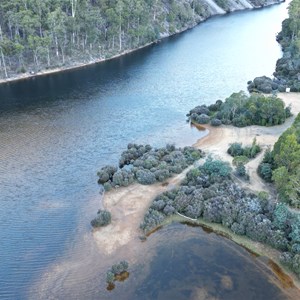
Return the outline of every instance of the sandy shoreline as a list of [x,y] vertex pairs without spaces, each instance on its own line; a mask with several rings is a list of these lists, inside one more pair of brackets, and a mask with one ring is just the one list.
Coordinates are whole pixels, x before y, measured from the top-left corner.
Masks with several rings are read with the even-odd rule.
[[[170,179],[164,184],[159,183],[148,186],[137,184],[111,191],[105,194],[103,201],[103,206],[112,213],[112,224],[93,232],[94,237],[101,253],[107,256],[111,256],[118,251],[126,249],[127,254],[131,251],[130,249],[133,245],[137,246],[140,242],[139,238],[142,234],[139,227],[145,213],[155,196],[179,184],[184,177],[187,170],[186,171]],[[232,162],[232,157],[226,153],[229,143],[238,142],[245,144],[251,144],[254,137],[256,137],[258,144],[262,146],[263,150],[270,146],[274,145],[278,138],[292,123],[295,117],[300,111],[300,94],[294,93],[282,93],[278,95],[287,105],[292,104],[292,112],[294,116],[288,119],[284,124],[271,127],[252,126],[241,128],[230,126],[212,127],[206,124],[205,127],[209,130],[209,134],[198,141],[194,146],[206,152],[229,162]],[[264,153],[261,153],[257,158],[251,161],[246,166],[250,176],[250,182],[241,184],[245,187],[255,191],[270,191],[270,188],[260,179],[256,173],[256,168]],[[263,251],[265,246],[263,244],[260,250],[263,254],[278,262],[278,257],[269,251]],[[247,247],[253,246],[256,250],[258,243],[252,241],[248,239],[249,243]],[[297,285],[296,277],[292,277]]]

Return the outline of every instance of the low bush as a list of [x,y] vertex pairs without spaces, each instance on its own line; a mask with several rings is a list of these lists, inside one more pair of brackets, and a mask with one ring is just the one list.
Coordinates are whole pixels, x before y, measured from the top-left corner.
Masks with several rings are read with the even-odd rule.
[[116,275],[119,275],[123,273],[123,272],[127,272],[129,265],[127,261],[121,261],[120,263],[116,264],[115,264],[107,271],[106,276],[106,282],[110,284],[114,282],[116,278]]
[[234,157],[232,162],[234,166],[238,166],[240,164],[244,164],[244,165],[248,163],[249,162],[249,158],[246,156],[242,155],[240,156],[236,156]]
[[250,159],[256,157],[257,154],[261,152],[261,148],[260,147],[256,142],[256,138],[254,138],[251,146],[247,146],[243,148],[241,143],[234,143],[230,144],[230,146],[227,151],[227,153],[234,157],[239,156],[244,156]]
[[99,210],[97,213],[97,217],[91,221],[91,225],[94,227],[100,227],[105,226],[111,223],[111,213],[109,211],[105,210]]
[[220,119],[214,118],[212,119],[211,119],[210,123],[211,125],[217,127],[215,126],[219,126],[222,125],[222,121]]

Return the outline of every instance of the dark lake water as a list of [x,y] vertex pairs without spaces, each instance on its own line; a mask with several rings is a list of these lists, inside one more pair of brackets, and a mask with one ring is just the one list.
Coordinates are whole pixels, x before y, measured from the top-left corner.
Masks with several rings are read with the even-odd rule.
[[[275,67],[276,59],[282,54],[274,36],[280,30],[281,22],[286,16],[286,3],[259,10],[240,12],[211,19],[186,33],[167,39],[158,44],[118,59],[80,70],[53,75],[0,86],[0,242],[0,299],[60,299],[64,280],[68,277],[66,261],[80,259],[84,256],[97,257],[97,252],[91,238],[89,222],[99,205],[99,200],[96,173],[99,168],[108,163],[116,164],[119,155],[129,142],[150,143],[156,146],[171,143],[181,146],[194,143],[203,134],[189,127],[184,117],[188,110],[201,103],[211,103],[232,93],[246,88],[246,82],[258,75],[271,75]],[[73,285],[83,293],[75,298],[80,300],[86,290],[97,289],[97,281],[93,279],[97,264],[90,264],[90,274],[74,277],[63,290],[72,290]],[[51,294],[45,280],[42,286],[39,280],[55,270],[55,275],[51,282]]]

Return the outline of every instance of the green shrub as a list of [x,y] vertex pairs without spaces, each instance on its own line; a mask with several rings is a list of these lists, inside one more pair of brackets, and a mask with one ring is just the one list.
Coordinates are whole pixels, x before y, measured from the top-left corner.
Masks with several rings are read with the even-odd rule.
[[222,121],[216,118],[211,119],[210,125],[211,123],[211,125],[217,127],[215,126],[219,126],[222,125]]
[[97,213],[97,217],[91,221],[91,225],[94,227],[100,227],[105,226],[111,223],[111,213],[109,211],[105,210],[99,210]]
[[234,157],[237,156],[242,156],[244,151],[243,152],[242,144],[240,143],[234,143],[230,144],[230,146],[227,151],[228,154]]
[[244,164],[241,163],[237,165],[236,170],[236,175],[240,177],[245,178],[247,180],[249,180],[249,176],[246,171],[246,169],[244,165]]
[[244,165],[248,163],[249,162],[249,158],[246,156],[242,155],[240,156],[235,156],[232,162],[234,166],[235,165],[236,166],[240,164],[244,164]]
[[272,180],[272,168],[271,164],[267,163],[260,163],[258,167],[258,173],[261,178],[268,182],[271,182]]

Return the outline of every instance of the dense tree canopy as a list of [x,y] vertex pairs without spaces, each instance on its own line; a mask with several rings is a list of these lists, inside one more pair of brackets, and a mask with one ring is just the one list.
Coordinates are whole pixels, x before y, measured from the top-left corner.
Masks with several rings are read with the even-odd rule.
[[281,45],[283,50],[283,57],[277,61],[275,76],[280,79],[282,83],[291,88],[291,92],[292,91],[300,92],[300,0],[293,0],[289,6],[289,18],[284,21],[282,25],[282,31],[278,34],[277,39]]
[[249,96],[247,96],[245,92],[241,91],[237,93],[234,93],[223,101],[217,100],[215,104],[213,104],[208,107],[205,105],[198,106],[191,110],[188,115],[192,122],[200,123],[201,124],[211,122],[212,125],[217,120],[224,124],[231,124],[238,127],[243,127],[251,125],[271,126],[281,124],[285,122],[286,118],[290,116],[290,107],[285,108],[284,102],[280,99],[278,97],[272,96],[267,97],[262,94],[258,94],[254,93]]
[[[216,3],[202,0],[0,0],[0,78],[6,78],[23,72],[36,71],[63,66],[74,65],[108,58],[121,53],[134,49],[193,26],[216,12]],[[266,0],[248,0],[255,6],[260,6],[267,2]],[[230,11],[229,2],[224,0],[224,9]],[[243,1],[236,0],[241,10],[245,5]]]
[[295,120],[293,125],[283,133],[275,144],[272,152],[267,152],[258,170],[260,175],[264,178],[270,181],[273,180],[278,191],[280,200],[286,202],[292,206],[300,208],[300,135],[300,113]]
[[2,77],[7,77],[11,71],[18,69],[19,72],[25,72],[29,64],[34,71],[46,67],[52,67],[69,63],[71,59],[81,61],[108,57],[156,40],[166,33],[174,33],[190,26],[200,21],[200,13],[205,15],[205,9],[199,8],[196,1],[190,2],[167,1],[168,6],[160,0],[13,0],[0,0],[0,59],[3,70]]

